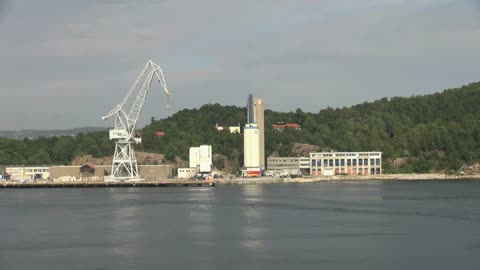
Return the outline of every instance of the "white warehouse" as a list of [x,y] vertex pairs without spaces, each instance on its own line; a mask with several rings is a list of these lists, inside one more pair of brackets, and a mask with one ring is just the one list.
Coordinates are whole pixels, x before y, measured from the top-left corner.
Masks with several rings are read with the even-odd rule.
[[213,164],[212,151],[212,146],[210,145],[202,145],[198,147],[191,147],[189,151],[189,167],[192,168],[198,168],[200,173],[201,172],[211,172]]

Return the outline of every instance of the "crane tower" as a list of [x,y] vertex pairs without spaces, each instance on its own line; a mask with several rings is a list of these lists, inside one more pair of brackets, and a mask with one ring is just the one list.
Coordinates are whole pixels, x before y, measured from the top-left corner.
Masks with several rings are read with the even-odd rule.
[[136,123],[140,114],[153,79],[156,77],[162,86],[168,99],[170,95],[165,80],[162,69],[156,64],[153,61],[149,60],[144,68],[131,87],[123,101],[112,109],[109,113],[101,118],[105,120],[115,116],[115,127],[109,130],[109,139],[115,141],[115,151],[113,156],[111,176],[105,179],[108,181],[138,181],[142,180],[138,173],[138,167],[133,145],[135,143],[139,143],[140,141],[135,132]]

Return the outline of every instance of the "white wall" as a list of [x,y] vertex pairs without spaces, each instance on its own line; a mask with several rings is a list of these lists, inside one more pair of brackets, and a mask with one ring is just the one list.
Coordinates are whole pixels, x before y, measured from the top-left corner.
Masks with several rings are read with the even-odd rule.
[[212,146],[210,145],[201,145],[200,148],[200,172],[211,172],[212,168]]
[[244,166],[248,168],[256,168],[260,167],[260,154],[259,150],[260,142],[259,130],[257,124],[247,124],[244,129]]
[[189,167],[191,168],[195,168],[200,165],[200,147],[190,147],[189,154]]

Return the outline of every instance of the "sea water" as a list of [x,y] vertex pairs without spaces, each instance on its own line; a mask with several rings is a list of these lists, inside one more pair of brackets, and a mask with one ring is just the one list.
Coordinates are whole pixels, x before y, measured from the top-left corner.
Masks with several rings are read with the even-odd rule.
[[212,187],[178,188],[94,188],[50,189],[0,189],[0,269],[198,269],[460,269],[480,269],[480,181],[342,181],[305,184],[231,185]]

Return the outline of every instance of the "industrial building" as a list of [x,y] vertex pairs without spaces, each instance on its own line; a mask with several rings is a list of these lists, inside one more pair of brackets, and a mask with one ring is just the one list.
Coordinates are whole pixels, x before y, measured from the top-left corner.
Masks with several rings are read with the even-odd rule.
[[254,123],[256,123],[258,127],[259,131],[259,156],[260,166],[263,170],[264,169],[266,168],[265,163],[265,140],[264,133],[265,135],[264,116],[264,102],[263,98],[255,97],[253,101],[254,107]]
[[310,153],[310,174],[314,176],[321,175],[325,176],[338,174],[353,175],[367,175],[382,174],[382,152],[321,152],[319,153]]
[[[111,175],[111,166],[107,165],[95,165],[88,162],[80,166],[54,166],[50,167],[50,179],[54,181],[103,181],[105,177]],[[159,180],[173,177],[175,170],[174,165],[139,165],[139,175],[145,180]]]
[[212,145],[202,145],[198,147],[190,147],[189,152],[189,168],[178,168],[178,178],[183,179],[188,179],[194,177],[198,173],[207,174],[211,173],[213,166],[213,162]]
[[[5,180],[16,181],[47,180],[60,181],[103,181],[105,177],[111,174],[112,165],[95,165],[88,162],[80,166],[6,166],[5,171],[0,179],[5,179],[5,175],[9,177]],[[175,170],[175,165],[139,165],[139,172],[144,180],[159,180],[173,177]]]
[[197,168],[199,172],[206,173],[208,173],[212,171],[213,163],[212,146],[210,145],[202,145],[198,147],[190,147],[189,152],[189,168]]
[[254,97],[250,94],[247,101],[247,122],[244,128],[244,166],[243,175],[248,176],[253,175],[258,176],[265,167],[265,150],[264,127],[264,103],[263,98]]
[[178,178],[181,179],[187,179],[194,178],[197,173],[198,173],[198,168],[178,168]]
[[50,176],[50,168],[47,166],[6,166],[5,169],[5,173],[9,175],[10,180],[14,181],[27,180],[48,179]]
[[268,172],[277,175],[287,174],[290,175],[304,175],[310,173],[310,161],[309,157],[269,157],[267,160],[267,166]]
[[260,147],[260,140],[259,129],[257,124],[247,124],[244,129],[244,166],[247,168],[260,168],[260,155],[259,151]]

